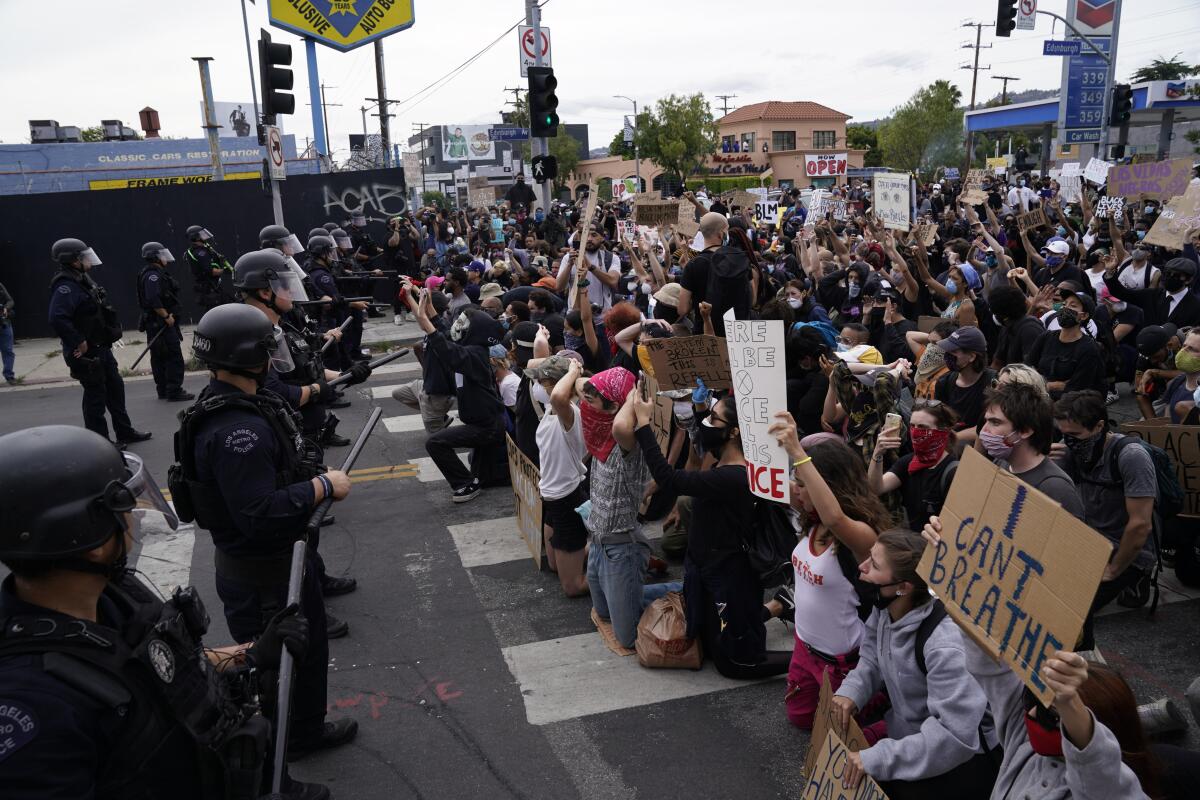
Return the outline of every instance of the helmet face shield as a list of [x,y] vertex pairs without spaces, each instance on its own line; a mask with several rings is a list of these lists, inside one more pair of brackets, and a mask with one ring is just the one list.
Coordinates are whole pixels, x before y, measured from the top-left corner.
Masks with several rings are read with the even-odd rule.
[[92,248],[88,247],[79,254],[79,258],[85,266],[94,267],[101,265],[103,263]]
[[157,251],[156,257],[161,263],[166,264],[173,263],[175,260],[171,252],[168,248],[164,248]]
[[270,289],[274,294],[284,297],[292,302],[305,301],[309,299],[303,284],[301,276],[296,272],[290,271],[268,273],[268,282]]
[[296,234],[291,234],[287,237],[282,239],[280,243],[282,252],[287,256],[293,256],[305,251]]
[[300,276],[301,280],[306,279],[308,275],[295,259],[289,256],[287,258],[287,263],[291,271]]
[[268,343],[268,349],[270,353],[270,364],[278,373],[285,374],[291,372],[296,368],[290,352],[284,332],[279,326],[274,326],[272,339]]
[[207,242],[213,238],[213,235],[205,227],[196,233],[198,239],[203,242]]
[[[158,534],[177,529],[179,522],[174,510],[165,499],[161,490],[140,457],[132,453],[124,452],[123,457],[130,476],[123,482],[114,481],[105,489],[104,502],[111,511],[124,512],[121,516],[126,529],[138,539],[142,533]],[[160,515],[167,525],[166,529],[151,515]]]
[[343,250],[347,250],[351,249],[352,245],[351,239],[348,237],[335,237],[335,243],[338,248]]
[[361,213],[355,213],[351,215],[351,224],[357,227],[364,227],[367,221],[365,215]]

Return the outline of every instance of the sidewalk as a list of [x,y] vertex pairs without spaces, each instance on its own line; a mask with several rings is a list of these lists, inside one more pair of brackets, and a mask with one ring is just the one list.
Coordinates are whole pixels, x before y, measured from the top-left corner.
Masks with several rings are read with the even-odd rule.
[[[18,339],[14,344],[15,370],[20,385],[9,387],[0,382],[0,392],[37,388],[64,383],[73,383],[61,353],[61,342],[55,338]],[[409,345],[420,340],[423,334],[410,315],[405,323],[399,326],[394,324],[390,312],[386,317],[365,320],[362,346],[382,351],[394,346]],[[126,381],[151,380],[149,356],[144,357],[134,372],[129,369],[145,348],[147,340],[144,333],[134,330],[126,330],[123,337],[124,347],[114,345],[113,352]],[[183,335],[183,352],[191,373],[190,349],[194,325],[186,325],[181,328]]]

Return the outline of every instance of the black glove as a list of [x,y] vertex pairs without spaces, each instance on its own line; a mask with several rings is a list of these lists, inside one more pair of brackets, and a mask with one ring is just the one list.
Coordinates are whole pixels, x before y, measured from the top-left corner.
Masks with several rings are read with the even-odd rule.
[[351,377],[347,383],[350,385],[360,384],[369,378],[372,373],[371,367],[366,363],[359,362],[353,365],[348,372]]
[[256,669],[278,670],[283,649],[285,645],[296,660],[303,660],[308,648],[308,624],[306,619],[300,612],[298,604],[291,604],[273,617],[257,640],[246,652],[246,658]]
[[326,379],[322,370],[322,374],[318,376],[315,382],[318,387],[318,395],[321,400],[327,400],[332,396],[333,392]]

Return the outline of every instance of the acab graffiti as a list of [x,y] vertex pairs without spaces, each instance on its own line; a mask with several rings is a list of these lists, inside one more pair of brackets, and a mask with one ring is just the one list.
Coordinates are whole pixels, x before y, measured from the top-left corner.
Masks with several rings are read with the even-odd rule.
[[328,184],[322,187],[324,211],[327,217],[331,214],[331,210],[338,210],[347,214],[359,212],[369,217],[377,217],[382,221],[391,216],[403,213],[406,209],[405,186],[380,183],[371,183],[339,190],[331,188]]

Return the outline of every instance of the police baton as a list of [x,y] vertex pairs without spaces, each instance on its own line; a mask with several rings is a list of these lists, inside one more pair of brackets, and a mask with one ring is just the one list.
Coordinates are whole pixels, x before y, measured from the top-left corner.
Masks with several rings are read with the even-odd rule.
[[142,359],[149,353],[152,346],[158,339],[170,326],[164,325],[155,336],[151,338],[146,347],[129,369],[131,370],[135,369]]
[[[372,412],[340,468],[342,472],[349,473],[382,414],[382,408],[377,406]],[[315,509],[308,523],[307,530],[307,536],[314,536],[318,532],[324,518],[332,505],[334,498],[330,496],[322,500]]]
[[[272,780],[272,792],[280,792],[284,771],[287,745],[294,658],[286,646],[281,654],[278,680],[277,713],[275,732],[274,770]],[[299,603],[307,546],[306,541],[302,539],[294,543],[293,548],[286,604],[285,607]]]
[[[409,348],[402,348],[397,351],[384,356],[369,363],[368,366],[371,370],[395,360],[409,353]],[[343,384],[349,381],[352,377],[351,371],[348,371],[341,374],[336,378],[328,382],[328,386],[332,388]]]
[[[320,350],[320,354],[324,354],[337,339],[330,336]],[[353,320],[353,317],[347,317],[337,330],[341,332],[344,332]]]

